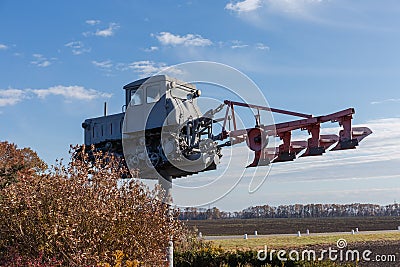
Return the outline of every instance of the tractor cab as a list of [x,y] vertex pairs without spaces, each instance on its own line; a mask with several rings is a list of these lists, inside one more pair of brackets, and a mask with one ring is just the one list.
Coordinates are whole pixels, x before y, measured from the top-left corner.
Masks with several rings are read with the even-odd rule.
[[177,125],[181,124],[190,117],[199,117],[202,115],[197,106],[197,102],[196,97],[200,95],[200,91],[193,85],[164,75],[157,75],[150,78],[146,78],[132,82],[124,86],[126,103],[126,110],[134,116],[126,116],[124,132],[129,134],[145,130],[149,130],[171,125]]

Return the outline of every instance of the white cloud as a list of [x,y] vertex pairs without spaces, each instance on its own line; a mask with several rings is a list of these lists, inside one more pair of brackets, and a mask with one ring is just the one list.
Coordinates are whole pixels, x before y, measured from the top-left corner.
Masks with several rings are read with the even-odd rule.
[[265,50],[269,51],[270,50],[269,46],[266,45],[262,43],[257,43],[255,47],[256,49],[261,50]]
[[4,50],[8,49],[8,46],[4,44],[1,44],[0,42],[0,50]]
[[97,36],[105,37],[109,37],[113,35],[114,35],[115,31],[120,27],[119,24],[115,23],[110,23],[108,28],[102,29],[103,30],[98,29],[94,34]]
[[89,52],[92,50],[89,48],[85,48],[84,44],[80,41],[71,41],[73,42],[66,43],[65,46],[71,48],[73,55],[78,55]]
[[[116,30],[120,28],[120,26],[118,23],[112,22],[111,22],[107,28],[101,29],[98,28],[96,31],[87,31],[82,33],[82,35],[86,37],[94,35],[96,36],[103,37],[109,37],[114,35]],[[93,26],[98,24],[101,22],[98,20],[87,20],[86,23]],[[89,21],[90,23],[87,22]]]
[[330,3],[330,0],[245,0],[247,1],[232,2],[232,1],[225,6],[225,9],[232,11],[241,18],[260,27],[269,27],[273,22],[273,18],[275,15],[299,19],[313,21],[321,23],[326,23],[327,21],[325,17],[320,12],[325,3]]
[[173,34],[169,32],[161,32],[155,35],[154,35],[157,39],[162,45],[180,46],[201,46],[199,47],[209,46],[213,44],[211,40],[204,38],[200,35],[194,34],[187,34],[182,36]]
[[99,20],[86,20],[86,22],[85,20],[86,24],[91,25],[91,26],[99,24],[101,21]]
[[390,98],[388,99],[387,99],[379,101],[372,101],[371,104],[374,105],[378,104],[391,103],[400,103],[400,99],[399,98],[395,99],[397,98]]
[[119,63],[118,67],[122,70],[128,70],[130,69],[139,74],[140,77],[147,77],[153,75],[166,68],[168,66],[164,63],[159,63],[152,61],[144,60],[146,61],[137,61],[127,64],[125,64]]
[[234,49],[241,48],[245,48],[249,46],[250,45],[244,44],[242,44],[244,43],[238,40],[236,40],[232,41],[232,43],[231,48]]
[[112,67],[113,67],[113,63],[109,60],[103,61],[94,61],[96,60],[92,61],[92,64],[96,66],[97,67],[104,69],[108,69]]
[[30,99],[36,97],[43,99],[50,95],[61,96],[69,100],[75,99],[76,100],[93,100],[99,98],[111,98],[112,94],[102,92],[92,89],[87,89],[81,86],[65,86],[59,85],[43,89],[0,89],[0,107],[11,106],[16,104],[26,99]]
[[243,41],[239,40],[233,40],[229,41],[219,41],[218,44],[219,48],[226,49],[224,48],[239,49],[250,48],[258,50],[267,50],[267,52],[270,48],[266,45],[260,42],[258,43],[244,43]]
[[153,52],[159,50],[159,47],[155,46],[152,46],[143,50],[146,52]]
[[110,60],[106,60],[104,61],[92,61],[93,65],[104,71],[109,75],[113,71],[132,71],[137,74],[141,77],[147,77],[155,74],[167,68],[167,64],[161,62],[157,62],[146,60],[130,62],[131,63],[119,62],[114,63]]
[[16,104],[22,101],[23,99],[27,97],[27,95],[25,91],[24,90],[16,89],[1,89],[0,92],[0,107],[7,106],[11,106]]
[[51,58],[49,59],[45,57],[41,54],[34,54],[32,55],[34,59],[35,60],[31,61],[31,64],[35,65],[39,67],[47,67],[51,65],[56,59],[57,58]]
[[266,5],[272,10],[278,12],[303,14],[308,12],[308,9],[315,5],[323,2],[323,0],[266,0]]
[[47,60],[46,60],[42,62],[37,64],[37,66],[42,67],[46,67],[51,65],[51,62]]
[[225,9],[233,11],[240,13],[244,12],[248,12],[256,10],[262,6],[262,0],[243,0],[245,1],[240,1],[235,3],[231,2],[226,5],[225,8]]
[[92,100],[98,98],[107,98],[111,97],[111,94],[107,93],[100,92],[96,90],[92,89],[87,89],[81,86],[65,86],[60,85],[52,87],[46,89],[31,89],[30,91],[40,98],[45,98],[50,95],[55,95],[62,96],[67,99],[88,100]]
[[247,44],[243,44],[241,45],[232,45],[231,48],[234,49],[241,48],[245,48],[249,46]]
[[[211,46],[220,48],[224,49],[228,48],[233,49],[243,49],[264,50],[269,50],[269,47],[264,44],[260,42],[256,43],[247,43],[243,41],[239,40],[219,41],[214,42],[209,39],[205,38],[200,35],[191,33],[184,35],[180,35],[169,32],[162,32],[155,34],[151,34],[151,36],[155,37],[159,42],[162,46],[183,47],[206,47]],[[202,50],[192,49],[190,50],[180,50],[176,52],[183,54],[187,59],[188,53],[197,54],[196,58]],[[158,46],[152,46],[143,50],[146,52],[152,52],[156,51],[160,49]]]

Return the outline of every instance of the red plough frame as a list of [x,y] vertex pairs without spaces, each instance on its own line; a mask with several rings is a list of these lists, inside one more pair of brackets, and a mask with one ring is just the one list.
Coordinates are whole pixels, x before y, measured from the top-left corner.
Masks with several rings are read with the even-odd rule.
[[[223,139],[229,138],[235,143],[229,143],[232,145],[246,141],[249,148],[255,152],[255,157],[252,163],[248,167],[253,167],[265,165],[275,162],[293,161],[303,151],[301,157],[322,155],[328,150],[336,150],[353,149],[366,137],[373,132],[367,127],[352,127],[352,117],[355,112],[353,108],[347,109],[327,115],[314,117],[313,115],[300,113],[233,101],[225,100],[224,103],[227,107],[225,116],[223,120],[222,134]],[[235,106],[246,107],[256,110],[258,115],[255,115],[256,124],[254,128],[244,129],[237,129],[235,114]],[[300,117],[301,119],[275,124],[275,132],[274,125],[261,125],[259,112],[260,110]],[[342,128],[338,134],[320,135],[320,127],[321,123],[330,122],[338,122]],[[312,136],[305,141],[291,141],[292,131],[297,129],[306,130]],[[272,133],[283,141],[277,148],[273,149],[266,148],[267,143],[266,138]],[[233,131],[226,131],[227,121],[232,119],[233,125]]]

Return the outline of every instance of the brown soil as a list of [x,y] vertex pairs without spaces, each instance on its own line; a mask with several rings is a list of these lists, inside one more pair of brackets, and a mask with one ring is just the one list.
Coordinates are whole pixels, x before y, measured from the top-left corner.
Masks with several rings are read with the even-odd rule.
[[396,230],[400,224],[400,217],[336,217],[334,218],[305,218],[301,219],[293,218],[254,219],[231,219],[209,220],[200,220],[184,221],[190,228],[197,228],[204,235],[241,235],[244,233],[254,233],[255,230],[260,234],[292,234],[298,231],[305,232],[307,228],[312,233],[335,232],[348,232],[353,229],[357,228],[361,231],[388,230]]

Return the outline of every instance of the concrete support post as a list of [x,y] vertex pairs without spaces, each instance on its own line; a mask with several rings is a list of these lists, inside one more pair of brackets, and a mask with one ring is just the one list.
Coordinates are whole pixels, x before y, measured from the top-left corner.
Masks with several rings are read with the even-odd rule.
[[[169,216],[173,217],[172,216],[172,210],[170,209],[170,205],[172,205],[172,176],[168,175],[162,175],[162,177],[160,176],[158,180],[158,182],[161,187],[165,192],[164,201],[164,203],[168,204],[169,208]],[[167,253],[167,259],[168,265],[169,267],[173,267],[173,239],[171,235],[171,238],[168,244]]]

